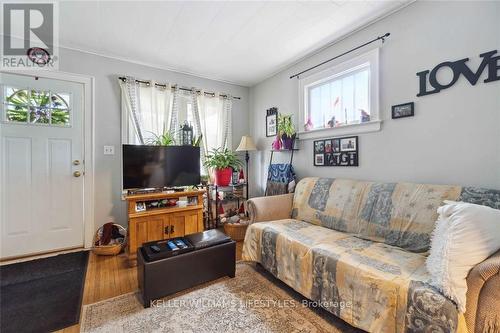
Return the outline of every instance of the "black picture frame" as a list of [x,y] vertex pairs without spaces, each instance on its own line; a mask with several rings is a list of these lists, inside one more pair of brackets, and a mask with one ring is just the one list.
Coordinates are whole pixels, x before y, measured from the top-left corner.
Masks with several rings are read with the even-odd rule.
[[392,119],[397,119],[409,117],[413,117],[414,115],[414,102],[410,102],[408,103],[401,104],[395,105],[393,105],[391,109]]
[[355,167],[359,167],[359,143],[358,136],[345,136],[347,137],[330,138],[326,139],[316,140],[313,143],[313,166],[332,166],[347,167],[351,166]]
[[266,129],[266,137],[273,137],[277,135],[278,133],[278,110],[276,107],[272,107],[266,111],[266,125],[265,123]]

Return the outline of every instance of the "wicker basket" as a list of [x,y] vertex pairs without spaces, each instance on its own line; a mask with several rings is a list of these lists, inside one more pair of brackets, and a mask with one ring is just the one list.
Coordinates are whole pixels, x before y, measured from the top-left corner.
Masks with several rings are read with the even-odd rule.
[[225,223],[224,226],[224,232],[234,240],[236,241],[240,241],[244,240],[246,231],[248,226],[248,223]]
[[[126,229],[122,226],[118,224],[114,224],[114,226],[117,226],[120,232],[124,237],[123,243],[108,245],[93,246],[92,251],[97,255],[107,255],[111,256],[119,254],[122,250],[126,243],[127,233]],[[93,240],[94,245],[99,239],[102,232],[102,227],[100,227],[95,234]]]

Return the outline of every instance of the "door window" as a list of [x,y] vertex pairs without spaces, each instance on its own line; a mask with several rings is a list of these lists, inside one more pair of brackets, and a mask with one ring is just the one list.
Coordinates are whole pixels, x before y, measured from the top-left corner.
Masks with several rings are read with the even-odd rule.
[[3,120],[7,122],[28,124],[33,125],[43,125],[62,126],[69,127],[71,124],[71,98],[69,93],[54,92],[49,90],[45,91],[26,88],[18,88],[7,86],[4,89],[4,101],[3,99],[4,113]]

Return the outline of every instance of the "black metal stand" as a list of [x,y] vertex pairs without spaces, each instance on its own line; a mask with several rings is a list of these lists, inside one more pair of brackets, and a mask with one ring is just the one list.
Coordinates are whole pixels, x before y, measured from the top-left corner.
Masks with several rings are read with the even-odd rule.
[[[243,186],[249,187],[247,183],[243,183],[241,184],[230,184],[227,186],[220,186],[213,184],[207,186],[207,190],[210,191],[208,198],[209,207],[210,207],[209,213],[210,225],[213,225],[214,228],[217,228],[221,226],[219,213],[218,209],[220,204],[225,199],[219,200],[218,192],[233,193],[232,198],[226,200],[233,201],[237,201],[237,209],[239,210],[240,205],[242,200],[246,201],[249,197],[243,197],[238,195],[234,195],[234,189]],[[215,220],[212,219],[211,206],[213,200],[215,207]],[[212,189],[215,190],[215,197],[211,200],[210,197]]]
[[249,197],[249,186],[248,188],[249,180],[249,173],[248,175],[249,161],[250,157],[248,151],[245,151],[246,170],[245,179],[246,177],[246,185],[247,183],[246,190],[246,198],[248,201]]
[[[270,162],[269,163],[268,172],[273,160],[274,152],[291,152],[289,164],[291,165],[293,161],[294,151],[295,151],[299,150],[296,148],[292,148],[294,149],[289,149],[271,150]],[[265,191],[264,196],[267,196],[267,180],[266,182],[266,187]]]

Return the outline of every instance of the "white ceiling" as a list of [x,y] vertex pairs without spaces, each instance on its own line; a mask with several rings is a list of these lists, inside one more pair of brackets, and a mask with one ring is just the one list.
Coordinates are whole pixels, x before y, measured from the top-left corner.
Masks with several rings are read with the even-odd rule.
[[407,4],[407,1],[209,1],[203,2],[181,1],[69,1],[60,3],[60,46],[78,49],[158,67],[248,86],[259,82],[321,47]]

